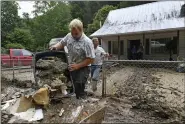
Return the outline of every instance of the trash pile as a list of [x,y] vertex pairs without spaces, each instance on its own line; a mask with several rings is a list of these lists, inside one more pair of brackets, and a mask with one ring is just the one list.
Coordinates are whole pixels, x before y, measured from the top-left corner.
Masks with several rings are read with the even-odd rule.
[[[54,122],[59,123],[65,123],[70,122],[72,123],[81,121],[94,112],[102,107],[99,104],[99,99],[94,98],[90,98],[85,101],[81,100],[77,100],[74,95],[68,98],[64,97],[66,94],[71,93],[72,85],[70,81],[67,64],[58,58],[47,58],[41,59],[37,61],[36,66],[36,70],[35,74],[36,82],[37,86],[30,88],[17,88],[16,85],[11,87],[6,85],[7,88],[2,95],[3,99],[1,103],[2,119],[1,117],[3,123],[31,123],[35,122],[48,123]],[[6,82],[3,83],[6,84]]]
[[[13,123],[19,119],[21,119],[28,122],[32,122],[37,121],[43,119],[43,113],[42,109],[47,108],[51,100],[50,97],[52,96],[56,96],[57,93],[61,96],[63,96],[67,94],[67,86],[66,86],[68,79],[64,74],[67,70],[67,64],[63,62],[62,61],[61,59],[57,58],[53,58],[52,60],[48,60],[40,59],[36,64],[36,74],[37,86],[35,89],[31,88],[30,87],[27,91],[23,89],[19,92],[15,90],[17,88],[12,88],[11,92],[8,92],[8,97],[7,94],[2,94],[3,100],[2,106],[1,110],[4,111],[5,115],[3,116],[4,122],[7,122],[8,118],[9,118],[9,123]],[[11,114],[11,118],[8,117],[10,117]]]

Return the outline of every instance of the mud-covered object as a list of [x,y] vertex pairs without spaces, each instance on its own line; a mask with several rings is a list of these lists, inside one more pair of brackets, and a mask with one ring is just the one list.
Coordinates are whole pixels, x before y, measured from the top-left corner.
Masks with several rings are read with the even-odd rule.
[[36,63],[36,83],[37,83],[39,88],[45,87],[43,86],[46,85],[46,84],[52,88],[53,89],[57,89],[61,93],[63,92],[62,89],[64,90],[68,88],[67,87],[66,84],[67,86],[69,79],[70,81],[68,67],[67,63],[65,63],[62,59],[55,57],[47,57],[49,58],[39,59]]

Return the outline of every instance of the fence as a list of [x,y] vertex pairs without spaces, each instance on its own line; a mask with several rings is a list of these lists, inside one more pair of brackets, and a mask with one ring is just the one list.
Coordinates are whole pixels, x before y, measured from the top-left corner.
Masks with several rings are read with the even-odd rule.
[[[14,82],[17,81],[17,84],[19,85],[30,85],[28,86],[24,86],[29,88],[33,81],[34,83],[33,67],[33,60],[31,59],[4,59],[2,60],[1,61],[1,75],[2,79]],[[20,81],[20,84],[19,83]]]
[[157,113],[163,113],[158,115],[163,116],[175,116],[179,117],[184,114],[184,104],[185,100],[184,96],[185,90],[185,61],[162,61],[140,60],[107,60],[109,61],[104,61],[103,65],[102,74],[102,94],[105,98],[105,96],[115,96],[121,98],[130,100],[134,103],[133,107],[137,108],[154,110]]

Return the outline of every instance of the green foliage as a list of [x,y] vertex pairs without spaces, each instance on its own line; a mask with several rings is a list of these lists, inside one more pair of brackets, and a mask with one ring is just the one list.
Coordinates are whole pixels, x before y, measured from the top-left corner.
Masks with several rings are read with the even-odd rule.
[[153,2],[155,1],[123,1],[119,3],[121,4],[118,5],[119,8],[123,8],[133,6],[140,5]]
[[8,45],[16,44],[17,46],[17,43],[19,47],[20,45],[18,44],[21,44],[27,48],[25,49],[31,49],[33,48],[33,44],[34,40],[32,35],[31,35],[30,31],[25,29],[15,28],[14,31],[9,34],[8,33],[7,39],[9,44]]
[[96,14],[94,20],[93,18],[93,23],[88,25],[88,30],[87,28],[88,34],[90,34],[94,32],[100,28],[100,20],[102,24],[103,24],[103,23],[107,17],[108,13],[112,10],[114,10],[118,8],[110,5],[107,5],[103,7],[99,10],[98,11]]
[[44,14],[50,9],[57,5],[57,2],[53,1],[35,1],[35,5],[33,6],[35,9],[33,12],[35,16],[40,16],[38,15]]
[[[1,1],[1,41],[5,41],[6,39],[7,34],[12,31],[14,30],[14,28],[18,26],[20,22],[20,19],[18,15],[18,4],[14,1]],[[6,45],[5,44],[5,42],[2,42],[2,46]]]
[[1,47],[1,54],[7,54],[7,49],[6,49],[3,47]]
[[34,9],[33,13],[35,16],[34,18],[30,18],[30,15],[27,13],[23,13],[23,18],[18,17],[18,4],[14,1],[5,1],[1,2],[2,7],[1,12],[1,27],[2,25],[1,36],[2,46],[6,46],[8,44],[19,44],[23,45],[27,49],[34,51],[38,50],[40,51],[44,50],[44,48],[52,38],[62,37],[66,35],[69,31],[68,29],[68,25],[71,20],[75,18],[79,18],[84,23],[85,32],[88,36],[100,28],[100,20],[102,24],[103,24],[110,10],[113,10],[117,8],[130,6],[137,5],[150,2],[148,1],[122,1],[124,2],[116,1],[72,1],[66,2],[58,1],[60,2],[52,1],[35,1]]
[[88,24],[91,24],[96,13],[101,7],[102,9],[102,6],[106,5],[110,5],[115,6],[119,5],[120,1],[69,1],[71,8],[71,12],[72,18],[80,18],[82,21],[84,25],[85,30],[88,26]]
[[31,28],[32,33],[34,36],[36,46],[43,46],[49,42],[52,38],[58,37],[62,37],[66,35],[69,31],[68,26],[68,24],[71,20],[70,10],[69,6],[62,2],[58,2],[56,6],[51,9],[50,8],[47,12],[40,16],[35,17],[33,20],[33,24]]
[[13,48],[16,49],[21,49],[26,48],[24,46],[18,43],[8,43],[10,44],[6,44],[6,48],[9,49]]

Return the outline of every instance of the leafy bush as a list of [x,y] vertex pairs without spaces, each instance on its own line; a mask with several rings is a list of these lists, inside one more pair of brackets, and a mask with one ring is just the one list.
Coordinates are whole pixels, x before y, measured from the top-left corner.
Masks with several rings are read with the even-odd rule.
[[27,48],[25,49],[29,49],[33,48],[33,44],[34,40],[32,35],[31,35],[30,31],[25,29],[15,28],[14,31],[8,34],[7,39],[9,44],[7,44],[6,46],[8,45],[9,48],[9,46],[14,47],[18,47],[22,48],[24,46]]
[[6,45],[6,48],[9,49],[13,48],[16,49],[21,49],[26,48],[24,46],[18,43],[10,43]]
[[6,49],[3,47],[1,47],[1,54],[7,54],[7,49]]
[[114,10],[118,8],[110,5],[106,5],[104,6],[100,9],[98,11],[96,14],[94,20],[93,18],[93,23],[88,25],[88,29],[87,30],[88,34],[91,34],[100,28],[100,20],[102,24],[103,24],[107,17],[108,13],[112,10]]

